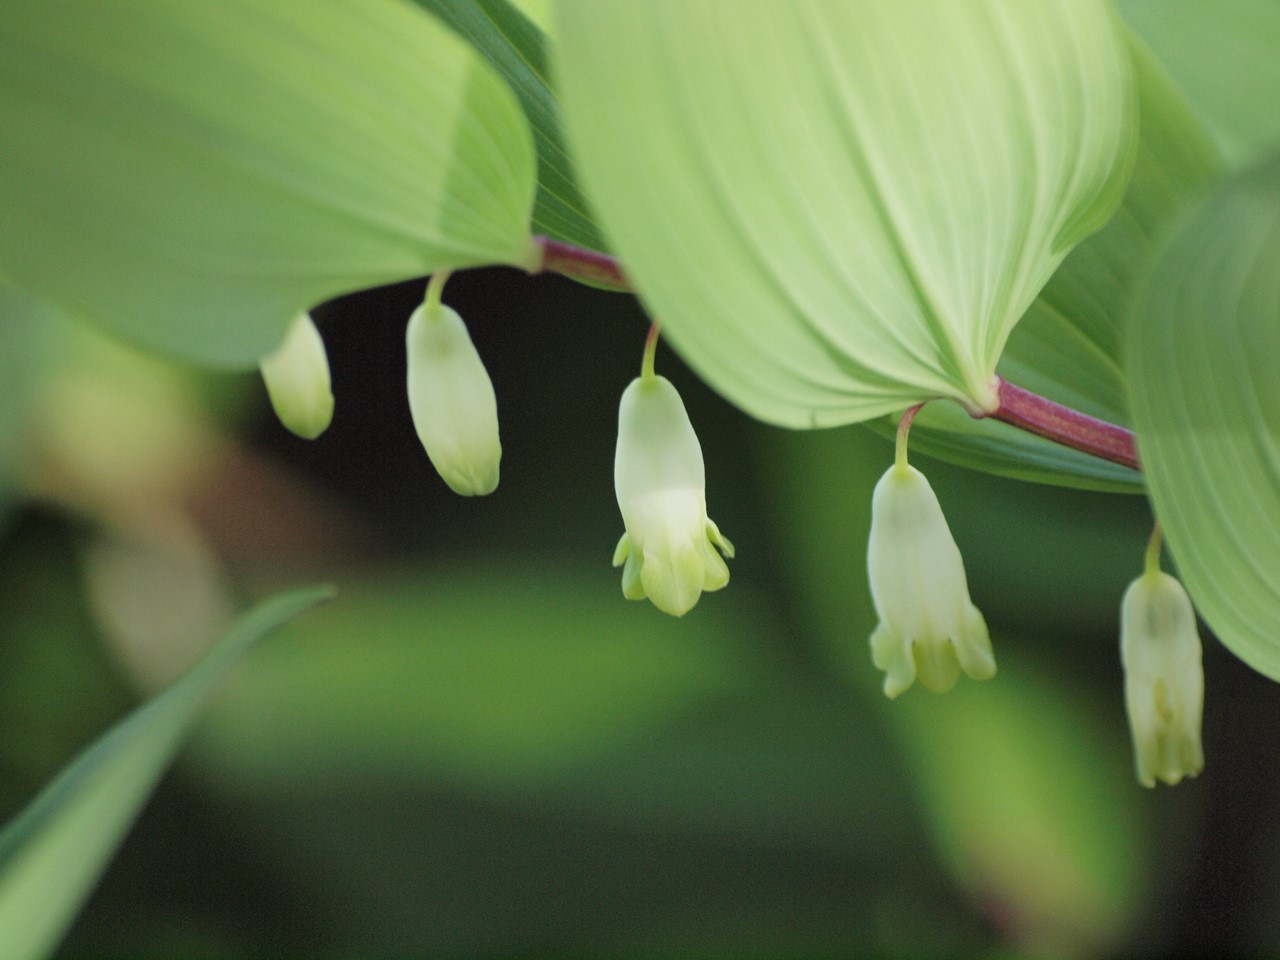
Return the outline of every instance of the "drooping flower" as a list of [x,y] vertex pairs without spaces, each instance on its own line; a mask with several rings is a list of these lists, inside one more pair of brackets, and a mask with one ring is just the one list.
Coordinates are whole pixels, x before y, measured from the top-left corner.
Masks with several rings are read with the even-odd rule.
[[293,433],[306,439],[315,439],[325,431],[331,422],[334,406],[329,366],[323,341],[309,314],[303,313],[298,316],[275,351],[260,361],[260,371],[275,413],[282,424]]
[[615,465],[615,490],[626,529],[614,553],[613,566],[623,565],[622,587],[625,598],[635,600],[650,599],[659,610],[680,617],[697,603],[703,591],[721,590],[729,581],[729,571],[720,553],[732,559],[735,548],[707,516],[704,463],[701,448],[678,392],[667,379],[648,371],[628,385],[621,399]]
[[871,637],[873,663],[886,673],[883,690],[891,699],[906,691],[917,678],[925,688],[941,693],[953,687],[962,671],[976,680],[993,678],[997,670],[984,617],[970,599],[962,559],[931,486],[922,474],[903,460],[888,469],[874,489],[868,556],[868,569],[872,596],[880,622]]
[[1126,708],[1133,742],[1136,776],[1144,786],[1153,787],[1157,779],[1171,785],[1198,774],[1204,765],[1201,734],[1204,687],[1201,646],[1191,601],[1178,579],[1151,566],[1126,589],[1121,608],[1121,654],[1125,677]]
[[449,487],[462,496],[487,495],[497,488],[501,455],[495,395],[492,383],[460,316],[452,309],[439,302],[437,284],[435,298],[429,293],[427,300],[411,314],[406,333],[408,398],[415,429],[432,463]]

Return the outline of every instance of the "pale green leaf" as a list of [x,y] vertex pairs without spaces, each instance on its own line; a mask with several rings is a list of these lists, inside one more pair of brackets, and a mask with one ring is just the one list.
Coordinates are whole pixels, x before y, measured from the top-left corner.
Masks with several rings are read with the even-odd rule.
[[675,345],[709,383],[751,414],[778,424],[802,428],[866,420],[939,395],[989,409],[995,364],[1014,325],[1071,247],[1105,222],[1123,196],[1138,125],[1130,57],[1119,23],[1107,5],[1083,0],[1037,4],[876,2],[779,4],[768,0],[689,4],[672,0],[562,0],[556,5],[557,64],[569,137],[590,198],[653,316],[660,318]]
[[552,91],[547,61],[547,39],[543,32],[548,22],[549,8],[547,1],[511,3],[506,0],[415,0],[468,40],[490,63],[515,92],[531,126],[538,154],[538,190],[532,219],[535,231],[588,249],[604,250],[603,241],[578,187],[572,166],[563,143],[558,106]]
[[1153,272],[1136,309],[1128,345],[1128,367],[1138,445],[1155,510],[1180,573],[1202,617],[1221,641],[1248,664],[1270,677],[1280,680],[1280,367],[1280,158],[1231,181],[1200,209],[1179,232]]
[[1167,67],[1189,99],[1210,124],[1230,159],[1237,163],[1251,161],[1280,144],[1280,5],[1275,0],[1117,0],[1118,10]]
[[274,347],[295,315],[332,295],[450,267],[502,262],[527,266],[534,254],[528,233],[536,164],[528,127],[514,97],[477,53],[433,18],[396,0],[314,3],[303,0],[165,0],[9,0],[0,6],[0,182],[0,273],[27,291],[133,339],[209,363],[249,366]]
[[177,682],[105,734],[83,752],[0,832],[0,954],[8,960],[39,960],[50,955],[171,760],[195,716],[234,660],[259,638],[329,595],[325,590],[307,590],[275,598],[246,615],[203,660]]
[[[1014,383],[1086,413],[1117,424],[1128,425],[1127,386],[1120,360],[1124,325],[1143,266],[1155,255],[1160,239],[1221,171],[1222,162],[1209,136],[1162,69],[1138,43],[1133,47],[1141,120],[1140,136],[1133,174],[1121,206],[1105,228],[1082,242],[1065,260],[1012,333],[999,366],[1000,373]],[[1126,468],[1086,455],[992,420],[975,421],[953,404],[931,404],[914,422],[911,437],[914,448],[966,466],[1023,479],[1087,488],[1142,492],[1142,477]],[[891,437],[895,425],[886,421],[876,426]]]

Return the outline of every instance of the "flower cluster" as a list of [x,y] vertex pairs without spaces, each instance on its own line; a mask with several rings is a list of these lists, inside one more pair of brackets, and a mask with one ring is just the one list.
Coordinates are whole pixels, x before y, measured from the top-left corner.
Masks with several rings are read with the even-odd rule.
[[[873,489],[867,565],[871,596],[879,621],[870,638],[872,662],[884,672],[883,693],[895,699],[916,684],[939,694],[953,688],[962,673],[975,680],[991,679],[997,671],[987,624],[970,597],[963,561],[934,491],[923,474],[907,462],[907,436],[918,406],[900,418],[896,459]],[[650,600],[661,611],[679,617],[690,611],[704,594],[727,586],[734,547],[707,514],[704,455],[680,396],[671,382],[653,371],[658,332],[655,324],[646,343],[641,372],[621,394],[614,470],[616,495],[625,528],[612,559],[622,570],[622,593],[629,600]],[[1191,602],[1178,580],[1160,571],[1158,529],[1148,550],[1146,571],[1131,584],[1123,599],[1120,630],[1126,701],[1138,780],[1147,787],[1196,775],[1203,765],[1200,731],[1203,697],[1201,649]],[[406,331],[408,401],[417,433],[437,472],[455,492],[467,496],[490,494],[498,484],[501,454],[494,388],[460,316],[439,300],[446,273],[433,275],[424,302],[410,316]],[[309,315],[297,318],[277,350],[261,361],[261,371],[279,420],[299,436],[314,438],[325,430],[333,414],[333,397],[323,343]]]

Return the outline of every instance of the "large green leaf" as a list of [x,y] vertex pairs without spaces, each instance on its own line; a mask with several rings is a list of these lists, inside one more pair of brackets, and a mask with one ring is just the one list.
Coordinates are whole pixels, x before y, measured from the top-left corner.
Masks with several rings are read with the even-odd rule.
[[1225,645],[1260,672],[1280,680],[1280,366],[1280,157],[1232,181],[1200,209],[1179,232],[1156,267],[1137,306],[1128,345],[1128,366],[1138,444],[1155,510],[1181,574],[1201,615]]
[[[546,9],[536,10],[527,2],[516,4],[501,0],[415,0],[468,40],[489,62],[513,89],[530,122],[538,154],[538,188],[533,217],[535,231],[588,249],[605,250],[596,225],[576,183],[574,172],[563,143],[558,106],[551,89],[547,60],[547,40],[539,26],[546,22]],[[530,22],[530,13],[538,13],[540,22]]]
[[[1162,69],[1137,42],[1133,46],[1141,120],[1140,136],[1133,174],[1120,209],[1105,228],[1082,242],[1063,262],[1011,335],[998,370],[1012,382],[1083,412],[1128,426],[1126,382],[1120,362],[1123,328],[1143,266],[1155,253],[1160,239],[1220,172],[1223,164],[1208,134]],[[975,421],[953,404],[932,404],[916,419],[911,435],[914,448],[966,466],[1029,480],[1090,488],[1141,492],[1142,480],[1134,471],[1069,449],[993,420]],[[876,426],[890,436],[896,427],[885,420]]]
[[192,721],[232,662],[260,637],[329,595],[325,590],[308,590],[275,598],[252,611],[194,668],[167,690],[129,716],[84,751],[0,832],[0,953],[8,960],[36,960],[49,956],[171,760]]
[[273,348],[296,313],[338,293],[451,267],[501,262],[528,265],[536,255],[527,231],[535,184],[535,157],[527,125],[514,96],[475,52],[435,19],[396,0],[314,3],[303,0],[165,0],[9,0],[0,6],[0,200],[0,273],[27,291],[136,340],[214,364],[249,365]]
[[1101,2],[921,4],[896,2],[779,4],[768,0],[689,4],[671,0],[561,0],[556,7],[557,64],[569,139],[592,203],[653,315],[661,319],[676,346],[709,383],[755,417],[801,429],[864,420],[940,395],[989,410],[996,362],[1012,327],[1074,244],[1105,223],[1124,193],[1138,124],[1129,51],[1114,13]]
[[1265,150],[1280,145],[1280,18],[1280,2],[1268,0],[1116,0],[1122,15],[1168,68],[1189,99],[1210,124],[1228,156],[1236,163],[1257,159]]

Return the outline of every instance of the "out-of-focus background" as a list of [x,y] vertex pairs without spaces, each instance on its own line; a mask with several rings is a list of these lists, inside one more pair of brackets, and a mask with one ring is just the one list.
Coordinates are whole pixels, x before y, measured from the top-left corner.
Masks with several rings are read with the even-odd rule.
[[890,461],[891,445],[859,428],[793,434],[752,422],[709,391],[664,346],[657,363],[682,393],[706,454],[709,512],[738,548],[730,585],[679,621],[623,598],[609,559],[622,527],[611,485],[617,399],[638,368],[646,321],[629,297],[495,269],[455,275],[444,296],[463,316],[495,382],[504,449],[501,487],[488,499],[459,499],[436,476],[413,432],[404,390],[403,324],[423,293],[420,281],[342,299],[315,312],[332,364],[337,410],[330,432],[308,444],[277,426],[258,380],[173,366],[105,342],[6,294],[0,362],[12,398],[0,412],[0,705],[0,816],[10,817],[78,748],[183,669],[248,601],[295,584],[335,582],[339,598],[268,639],[238,667],[114,862],[62,950],[66,956],[174,957],[610,954],[1145,956],[1265,954],[1280,949],[1280,780],[1276,776],[1280,693],[1206,637],[1205,773],[1195,782],[1146,792],[1132,775],[1117,648],[1119,596],[1139,569],[1150,522],[1145,500],[1012,483],[913,457],[933,482],[966,561],[972,594],[992,628],[1000,676],[937,696],[916,688],[892,704],[882,696],[866,643],[874,621],[864,567],[871,487]]

